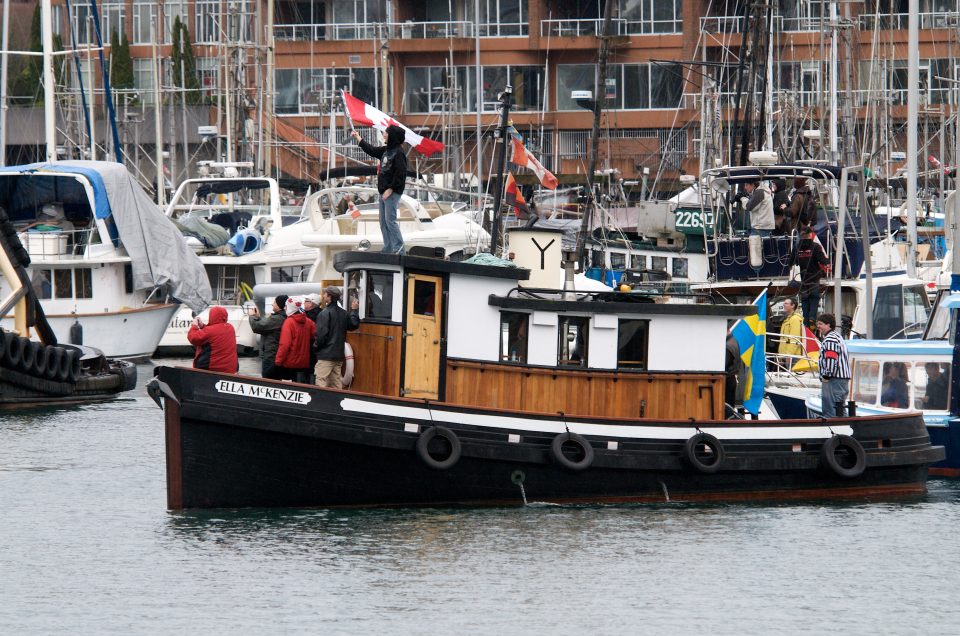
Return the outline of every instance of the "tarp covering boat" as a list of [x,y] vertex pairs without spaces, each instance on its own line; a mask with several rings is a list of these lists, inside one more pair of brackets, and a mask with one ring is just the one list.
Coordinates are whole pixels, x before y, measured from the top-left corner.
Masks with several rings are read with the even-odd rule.
[[[184,242],[179,231],[144,191],[124,166],[118,163],[98,161],[63,161],[54,163],[38,163],[2,168],[0,176],[15,174],[22,175],[39,172],[72,174],[87,182],[93,194],[94,215],[98,219],[112,219],[120,239],[131,259],[133,286],[137,289],[168,286],[172,295],[195,311],[200,311],[209,304],[212,294],[208,279],[202,264]],[[28,179],[0,179],[0,188],[5,195],[4,200],[15,201],[30,193],[35,201],[51,200],[71,193],[61,191],[65,186],[56,179],[34,178]],[[37,188],[57,189],[55,196],[45,197]],[[67,188],[77,196],[81,195],[81,190]]]

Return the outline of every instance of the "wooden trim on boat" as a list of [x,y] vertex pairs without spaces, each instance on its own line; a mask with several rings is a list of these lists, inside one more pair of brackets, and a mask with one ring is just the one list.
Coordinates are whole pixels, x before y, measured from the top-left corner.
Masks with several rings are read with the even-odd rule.
[[170,303],[164,303],[162,304],[157,304],[136,308],[126,308],[116,311],[111,311],[87,313],[51,314],[47,314],[47,318],[66,318],[77,317],[77,318],[106,316],[115,315],[123,315],[148,312],[171,307],[178,307],[180,304]]
[[168,399],[164,400],[165,422],[166,461],[167,499],[167,509],[176,510],[183,509],[182,457],[180,409],[179,404],[174,400]]

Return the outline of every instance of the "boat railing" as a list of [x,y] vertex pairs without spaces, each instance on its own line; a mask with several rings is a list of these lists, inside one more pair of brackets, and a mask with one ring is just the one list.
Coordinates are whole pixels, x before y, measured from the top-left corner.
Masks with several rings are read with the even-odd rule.
[[69,260],[84,257],[86,249],[91,243],[98,242],[99,236],[95,225],[87,228],[68,230],[64,229],[46,230],[27,230],[19,233],[19,239],[33,260],[39,261],[60,260]]
[[508,292],[506,297],[517,297],[522,296],[540,300],[548,300],[555,301],[571,294],[581,301],[635,303],[639,305],[645,303],[670,304],[716,304],[716,299],[708,292],[691,291],[687,286],[678,289],[665,286],[645,283],[642,287],[634,287],[632,291],[622,292],[611,289],[605,290],[568,290],[548,288],[515,287]]

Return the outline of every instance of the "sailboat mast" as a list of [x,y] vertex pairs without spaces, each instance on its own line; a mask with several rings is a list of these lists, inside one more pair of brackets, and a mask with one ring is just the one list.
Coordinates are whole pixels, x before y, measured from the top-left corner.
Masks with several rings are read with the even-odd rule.
[[908,223],[907,268],[908,276],[916,277],[917,217],[917,191],[918,163],[917,159],[918,147],[917,129],[918,125],[919,79],[919,54],[918,50],[919,32],[919,0],[909,0],[908,31],[908,80],[907,163],[907,205]]
[[3,50],[0,53],[0,167],[6,165],[5,156],[6,158],[7,104],[8,51],[9,31],[9,25],[10,1],[3,0],[2,35],[0,46]]
[[46,161],[57,161],[56,142],[55,105],[55,90],[52,60],[53,41],[52,32],[52,9],[51,0],[41,0],[41,28],[44,95],[44,130],[46,141]]

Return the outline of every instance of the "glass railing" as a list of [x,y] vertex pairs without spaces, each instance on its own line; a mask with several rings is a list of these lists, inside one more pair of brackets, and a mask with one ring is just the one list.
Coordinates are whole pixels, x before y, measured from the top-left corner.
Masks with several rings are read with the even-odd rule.
[[[904,30],[908,28],[909,14],[860,14],[859,19],[860,30],[872,30],[876,29],[889,30]],[[952,28],[960,26],[960,15],[952,12],[935,12],[933,13],[922,13],[918,16],[920,29],[935,29]]]
[[489,23],[477,25],[469,21],[432,21],[422,22],[406,21],[395,23],[279,24],[274,26],[274,35],[277,40],[295,41],[326,40],[360,40],[387,37],[393,39],[432,39],[485,37],[504,37],[527,36],[529,26],[525,23]]

